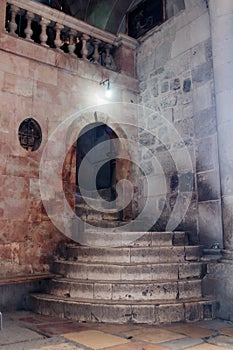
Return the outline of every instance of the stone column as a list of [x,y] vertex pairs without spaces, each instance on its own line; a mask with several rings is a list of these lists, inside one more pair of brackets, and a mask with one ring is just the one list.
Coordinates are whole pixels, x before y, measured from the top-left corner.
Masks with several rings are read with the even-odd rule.
[[0,32],[5,32],[5,23],[6,7],[6,0],[0,0],[0,10],[1,8],[0,15]]
[[218,134],[221,186],[222,206],[223,228],[223,239],[224,245],[223,258],[228,259],[233,259],[233,0],[209,0],[210,19],[212,39],[213,61],[215,86],[217,121]]

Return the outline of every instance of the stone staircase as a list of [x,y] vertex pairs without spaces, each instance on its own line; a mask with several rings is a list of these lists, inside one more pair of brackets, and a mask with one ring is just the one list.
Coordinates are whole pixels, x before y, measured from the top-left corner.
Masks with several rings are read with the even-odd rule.
[[111,197],[111,193],[110,189],[104,189],[97,192],[104,200],[104,202],[100,201],[99,199],[95,198],[95,193],[85,191],[86,193],[86,197],[84,196],[78,195],[76,199],[75,212],[78,217],[84,222],[93,226],[105,228],[113,228],[121,226],[125,223],[121,219],[121,212],[114,210],[112,199],[116,199]]
[[[206,272],[206,263],[201,261],[202,247],[188,245],[187,235],[182,232],[127,232],[118,233],[113,230],[103,229],[100,231],[94,230],[87,232],[87,246],[81,246],[75,243],[67,245],[63,256],[54,262],[53,271],[57,276],[51,280],[44,294],[32,294],[31,299],[31,307],[33,311],[45,315],[57,316],[82,322],[90,321],[97,322],[126,323],[140,323],[157,324],[184,321],[194,321],[214,318],[216,304],[213,298],[202,296],[202,279]],[[130,243],[123,244],[125,236],[133,238]],[[114,248],[105,246],[107,241],[114,242]],[[91,245],[95,242],[95,248]]]

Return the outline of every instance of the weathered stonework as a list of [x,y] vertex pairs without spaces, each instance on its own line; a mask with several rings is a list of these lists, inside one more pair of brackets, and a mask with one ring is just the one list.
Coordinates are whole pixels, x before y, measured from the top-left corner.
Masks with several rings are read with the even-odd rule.
[[[62,52],[5,33],[5,11],[0,12],[0,182],[1,190],[0,213],[0,276],[31,274],[48,270],[57,252],[58,245],[63,246],[66,239],[51,222],[47,214],[45,204],[53,216],[63,215],[59,193],[48,190],[48,199],[42,202],[39,184],[39,171],[40,161],[47,142],[56,128],[72,114],[94,105],[97,106],[93,113],[82,113],[79,124],[71,127],[72,131],[64,143],[75,133],[76,138],[83,127],[91,122],[99,121],[109,124],[118,135],[140,143],[145,147],[140,153],[140,163],[143,169],[138,178],[138,167],[125,160],[118,161],[118,178],[134,179],[133,200],[122,214],[125,219],[130,219],[143,209],[148,197],[152,198],[151,205],[145,214],[144,221],[154,218],[153,231],[165,231],[174,211],[176,215],[173,219],[176,225],[172,229],[188,231],[192,245],[199,242],[208,250],[210,260],[221,258],[220,262],[210,263],[205,281],[205,294],[215,292],[220,304],[218,316],[232,320],[233,311],[230,306],[232,293],[233,228],[233,145],[232,108],[233,74],[232,63],[233,31],[232,2],[224,0],[167,0],[167,20],[140,38],[135,62],[135,42],[123,34],[118,36],[115,54],[117,72],[110,71],[98,65]],[[174,320],[181,321],[193,321],[209,315],[212,305],[184,303],[169,305],[142,306],[106,308],[102,319],[114,322],[116,314],[121,322],[143,322],[156,316],[153,322],[158,323]],[[110,278],[113,272],[128,279],[150,277],[145,291],[143,286],[137,293],[145,295],[154,290],[155,286],[150,284],[150,279],[160,275],[162,279],[171,277],[174,271],[161,271],[161,267],[143,268],[141,272],[134,268],[117,268],[113,266],[99,273]],[[39,123],[42,130],[42,146],[35,152],[27,151],[20,146],[18,139],[18,128],[23,119],[34,117]],[[75,205],[76,165],[76,142],[68,150],[62,169],[63,190],[72,209]],[[113,102],[142,103],[137,113],[127,105],[119,107],[117,123],[111,125],[111,116],[116,111],[107,105],[104,111],[97,111],[98,105],[106,102],[100,82],[108,77],[114,89]],[[93,286],[82,284],[81,293],[110,299],[110,288],[114,289],[114,298],[128,296],[123,285],[102,284],[98,282]],[[59,137],[50,144],[50,160],[46,164],[51,183],[55,182],[54,175],[65,136],[60,130]],[[81,313],[81,319],[92,318],[92,312],[101,316],[103,306],[79,305],[74,312],[71,305],[55,305],[54,312],[62,316],[65,308],[69,313]],[[179,281],[179,293],[188,297],[194,293],[200,294],[200,286],[188,282],[184,284]],[[159,243],[151,232],[135,245],[148,247]],[[180,268],[180,277],[200,276],[203,272],[193,267],[189,269]],[[175,288],[163,282],[171,296],[175,296]],[[133,155],[127,152],[127,145],[123,145],[121,155]],[[195,254],[186,252],[186,260],[192,261]],[[32,285],[11,290],[33,290]],[[147,192],[148,181],[152,181],[155,186]],[[98,270],[92,268],[89,277],[95,277]],[[41,8],[41,4],[30,2],[33,8]],[[59,288],[54,291],[62,294],[65,288]],[[98,239],[90,237],[90,246]],[[130,185],[120,189],[130,192]],[[152,259],[148,249],[145,259]],[[6,5],[6,0],[0,0],[3,9]],[[127,312],[127,318],[122,316],[122,309]],[[111,41],[112,34],[106,33],[107,38]],[[100,239],[101,244],[105,244],[105,238]],[[132,124],[140,125],[139,131]],[[168,234],[163,232],[163,240]],[[92,259],[97,258],[92,251]],[[72,273],[79,277],[75,269]],[[86,278],[85,268],[82,277]],[[137,261],[136,253],[132,258]],[[71,290],[75,294],[75,287]]]
[[[149,36],[142,37],[137,52],[137,64],[141,93],[141,103],[148,107],[151,112],[144,113],[145,127],[151,131],[151,136],[143,134],[145,140],[143,144],[148,146],[160,164],[166,178],[167,190],[164,208],[160,217],[152,229],[165,228],[176,202],[178,193],[183,192],[187,194],[194,189],[190,206],[178,227],[189,231],[193,241],[199,240],[209,248],[214,240],[221,242],[221,212],[217,211],[215,219],[219,223],[208,230],[203,225],[203,210],[208,215],[212,200],[218,207],[220,202],[219,167],[215,141],[217,133],[213,81],[213,67],[209,20],[209,15],[204,0],[194,4],[192,1],[186,0],[184,9],[157,29],[152,30]],[[192,166],[185,164],[185,149],[189,152],[191,158]],[[150,168],[150,176],[156,175],[158,170]],[[192,174],[192,180],[185,177],[188,173]],[[183,185],[179,188],[178,174]],[[167,121],[171,123],[169,127],[165,127]],[[181,138],[175,137],[176,131]],[[155,202],[159,201],[155,194]],[[212,230],[216,230],[213,237]],[[199,201],[202,205],[199,210]],[[153,110],[157,112],[153,116]]]
[[[103,98],[104,89],[98,83],[107,75],[118,82],[115,87],[114,102],[120,101],[130,103],[132,99],[137,103],[137,81],[125,75],[133,73],[132,49],[128,54],[127,62],[123,68],[124,74],[108,71],[104,68],[72,57],[32,43],[1,33],[0,38],[1,43],[0,58],[0,98],[1,102],[0,123],[1,174],[0,178],[1,190],[0,219],[0,248],[1,256],[0,267],[1,275],[34,273],[48,270],[57,250],[58,242],[67,240],[52,223],[49,218],[42,202],[39,187],[39,171],[40,161],[46,142],[58,125],[72,114],[82,109],[99,103],[97,93]],[[25,151],[20,145],[18,139],[18,128],[21,122],[27,117],[32,117],[36,119],[42,130],[42,145],[36,152]],[[66,196],[71,206],[74,207],[75,182],[75,154],[71,149],[67,156],[66,162],[63,170],[63,183]],[[61,133],[60,144],[57,138],[50,145],[50,163],[46,165],[52,182],[54,169],[59,158],[63,137]],[[49,200],[46,204],[54,215],[59,215],[53,212],[54,203],[60,203],[57,194],[48,193]],[[82,122],[80,126],[95,121],[94,112]],[[135,124],[134,117],[122,110],[123,119],[128,120]],[[133,138],[135,132],[133,128],[127,129],[126,134]],[[107,122],[106,115],[111,116],[111,107],[106,110],[103,122]],[[124,65],[124,59],[119,52],[119,58]],[[120,128],[116,125],[116,132],[120,133]],[[76,130],[77,138],[80,131]],[[126,173],[131,172],[126,168]],[[126,70],[130,69],[131,73]]]
[[[112,248],[108,247],[91,247],[72,244],[66,246],[63,256],[55,262],[53,268],[55,272],[65,277],[53,278],[44,295],[32,294],[31,301],[32,309],[42,314],[51,315],[55,313],[61,316],[80,321],[125,323],[138,323],[157,324],[182,321],[183,322],[200,320],[213,317],[215,304],[211,298],[202,298],[202,280],[206,270],[206,264],[200,262],[201,254],[200,246],[188,246],[187,235],[182,232],[141,232],[142,236],[128,245]],[[100,232],[93,230],[92,235],[99,241]],[[116,242],[117,236],[111,238]],[[208,308],[210,313],[205,313]]]

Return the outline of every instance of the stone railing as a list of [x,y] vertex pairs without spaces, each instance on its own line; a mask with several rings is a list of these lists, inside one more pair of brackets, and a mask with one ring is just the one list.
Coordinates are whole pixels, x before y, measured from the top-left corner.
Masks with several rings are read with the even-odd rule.
[[[0,0],[1,4],[5,3],[5,18],[1,20],[5,22],[5,31],[12,36],[22,38],[28,41],[33,42],[52,49],[64,52],[74,57],[81,58],[113,70],[117,70],[121,71],[122,67],[115,61],[115,56],[122,65],[122,57],[119,58],[119,52],[116,54],[118,48],[124,46],[131,51],[135,49],[137,41],[123,34],[117,36],[97,28],[57,10],[31,0]],[[0,28],[3,29],[3,24]]]

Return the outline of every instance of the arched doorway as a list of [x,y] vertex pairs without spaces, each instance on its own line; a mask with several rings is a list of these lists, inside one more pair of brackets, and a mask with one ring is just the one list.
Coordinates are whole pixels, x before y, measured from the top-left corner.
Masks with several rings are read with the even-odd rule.
[[[76,153],[76,177],[77,195],[82,191],[85,193],[85,196],[92,197],[96,191],[106,200],[110,201],[115,199],[116,177],[116,152],[114,142],[104,142],[107,141],[118,138],[116,134],[107,124],[96,122],[87,125],[82,129],[77,140]],[[79,169],[84,158],[86,159],[84,172],[81,175],[81,186],[80,183],[80,174]],[[96,169],[99,169],[96,177],[95,175]],[[88,154],[91,150],[95,151]],[[95,182],[92,181],[95,176]],[[92,150],[96,147],[96,151]]]
[[[105,118],[110,120],[110,124],[103,122],[94,121],[91,117],[87,125],[87,119],[83,122],[78,124],[74,123],[70,128],[70,133],[74,134],[73,138],[76,140],[69,149],[65,158],[62,175],[64,192],[69,204],[77,216],[84,222],[90,223],[97,227],[114,227],[124,225],[124,223],[134,219],[137,212],[137,208],[132,201],[127,205],[123,205],[128,198],[128,193],[132,190],[120,181],[127,179],[137,188],[136,173],[133,163],[129,160],[131,150],[127,142],[127,134],[130,134],[117,123],[112,123],[110,118]],[[96,146],[100,145],[105,140],[113,140],[111,149],[108,154],[106,147],[102,153],[95,156],[84,176],[85,184],[85,193],[80,193],[78,178],[79,169],[82,161],[87,153]],[[104,157],[105,159],[105,165],[97,175],[97,183],[95,183],[95,196],[97,188],[98,199],[100,195],[106,201],[100,200],[93,200],[93,195],[89,179],[92,172],[92,166]],[[68,141],[72,135],[68,134]],[[90,196],[91,200],[88,200],[87,196]],[[99,220],[103,221],[102,226]],[[110,155],[114,152],[115,156]],[[117,186],[117,195],[116,192],[116,184]]]

